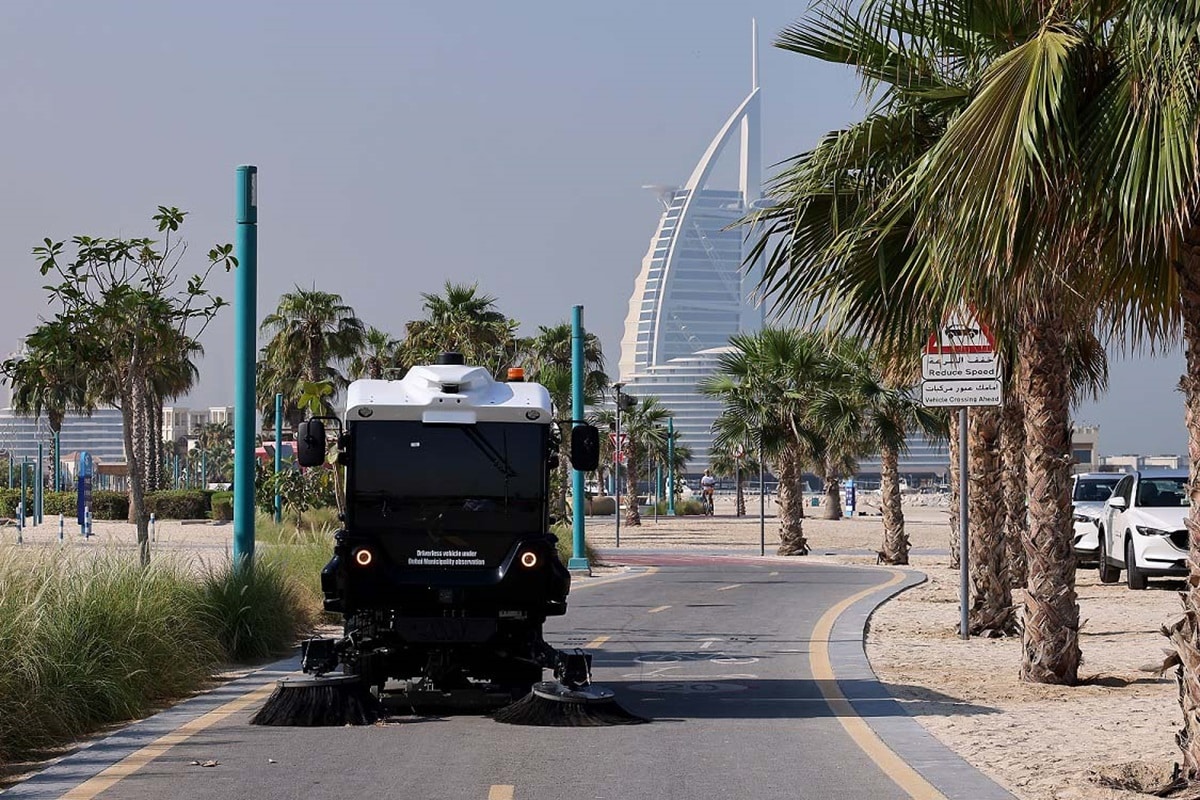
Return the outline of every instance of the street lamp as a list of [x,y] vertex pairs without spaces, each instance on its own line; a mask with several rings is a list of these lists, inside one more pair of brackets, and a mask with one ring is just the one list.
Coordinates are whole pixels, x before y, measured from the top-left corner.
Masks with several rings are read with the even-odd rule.
[[626,384],[622,382],[612,384],[616,394],[614,459],[615,507],[616,526],[615,531],[615,545],[618,549],[620,545],[621,499],[620,455],[622,450],[621,429],[621,414],[623,403],[623,396],[621,390]]

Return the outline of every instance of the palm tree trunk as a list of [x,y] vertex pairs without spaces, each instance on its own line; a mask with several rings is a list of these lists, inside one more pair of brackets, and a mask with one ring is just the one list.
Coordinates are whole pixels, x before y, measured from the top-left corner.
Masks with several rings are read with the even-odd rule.
[[960,568],[960,477],[959,463],[960,459],[959,450],[959,414],[953,408],[950,413],[949,432],[949,518],[950,530],[949,541],[950,563],[951,568],[956,569]]
[[[61,431],[63,426],[65,414],[60,410],[46,412],[52,436],[51,441],[50,475],[52,480],[56,476],[61,475]],[[54,483],[53,487],[54,491],[61,491],[62,487]]]
[[746,516],[746,506],[744,489],[745,485],[744,473],[739,471],[736,488],[736,516],[741,517]]
[[1004,494],[1005,525],[1004,536],[1010,587],[1023,588],[1027,582],[1027,564],[1024,546],[1028,525],[1027,517],[1028,511],[1026,492],[1024,410],[1015,386],[1015,381],[1009,381],[1010,387],[1002,409],[1001,426],[1002,474]]
[[639,477],[638,460],[639,454],[635,451],[632,436],[628,440],[626,450],[627,508],[625,524],[630,527],[642,525],[638,505],[638,485]]
[[1189,487],[1190,506],[1186,522],[1189,533],[1189,574],[1186,591],[1180,593],[1184,614],[1182,618],[1162,630],[1175,650],[1167,665],[1174,661],[1183,723],[1175,738],[1181,750],[1184,776],[1191,781],[1200,780],[1200,229],[1192,229],[1185,239],[1178,271],[1181,287],[1183,327],[1185,346],[1186,372],[1180,381],[1185,397],[1185,422],[1188,433]]
[[1070,422],[1064,324],[1053,292],[1047,292],[1039,304],[1050,311],[1021,320],[1018,378],[1026,413],[1025,425],[1030,503],[1030,527],[1024,544],[1029,568],[1023,622],[1021,679],[1031,682],[1076,685],[1081,655],[1079,645],[1079,610],[1076,591],[1070,492]]
[[1003,493],[999,447],[1001,411],[997,408],[981,407],[969,411],[969,517],[970,577],[973,597],[968,616],[969,629],[973,635],[998,636],[1012,634],[1017,626],[1007,571],[1007,557],[1004,539]]
[[899,454],[897,448],[886,446],[881,451],[881,500],[884,532],[883,547],[879,555],[880,563],[895,565],[908,565],[910,542],[905,532],[899,480]]
[[777,510],[779,522],[780,543],[777,553],[782,556],[808,555],[809,548],[803,532],[804,504],[804,487],[802,466],[799,458],[791,451],[782,454],[777,461],[776,475],[778,479]]
[[831,469],[826,469],[824,490],[826,502],[825,504],[824,519],[831,520],[841,520],[843,515],[841,503],[840,482],[838,475]]

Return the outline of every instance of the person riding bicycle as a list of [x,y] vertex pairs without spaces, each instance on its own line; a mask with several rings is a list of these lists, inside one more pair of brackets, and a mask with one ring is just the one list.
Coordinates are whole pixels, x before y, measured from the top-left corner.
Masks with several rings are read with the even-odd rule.
[[716,480],[711,474],[711,469],[706,469],[700,481],[700,485],[702,494],[702,498],[707,507],[710,512],[714,507],[714,497]]

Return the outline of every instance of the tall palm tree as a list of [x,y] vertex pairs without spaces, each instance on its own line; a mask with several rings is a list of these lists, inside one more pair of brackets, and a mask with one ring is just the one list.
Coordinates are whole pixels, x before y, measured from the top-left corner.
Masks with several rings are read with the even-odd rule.
[[[351,358],[363,348],[365,333],[364,326],[340,295],[296,286],[294,290],[281,295],[275,311],[265,317],[260,326],[260,332],[268,341],[259,354],[259,404],[265,415],[273,406],[275,393],[282,393],[294,412],[301,391],[300,384],[304,381],[315,383],[330,380],[336,388],[344,386],[346,381],[339,368],[343,361]],[[328,401],[324,413],[332,413],[332,404]]]
[[[814,303],[824,314],[848,321],[886,345],[933,329],[945,313],[966,299],[974,303],[993,330],[1018,330],[1020,393],[1025,402],[1031,526],[1025,549],[1031,560],[1024,615],[1022,677],[1035,682],[1074,683],[1079,679],[1078,614],[1070,540],[1069,466],[1060,456],[1070,448],[1065,343],[1071,332],[1091,327],[1102,283],[1085,275],[1105,255],[1094,245],[1081,196],[1080,170],[1069,162],[1084,149],[1071,141],[1083,116],[1078,99],[1095,93],[1101,71],[1083,54],[1113,31],[1113,4],[1043,7],[936,2],[915,4],[884,0],[858,8],[822,7],[799,32],[798,41],[813,56],[854,65],[881,99],[878,112],[856,128],[851,143],[880,132],[866,154],[848,146],[839,149],[845,166],[857,159],[870,167],[896,154],[888,171],[868,170],[867,178],[884,174],[884,192],[817,245],[790,234],[786,202],[772,222],[784,236],[766,270],[767,284],[793,304]],[[853,187],[865,184],[862,175],[847,174]]]
[[518,324],[498,310],[496,296],[480,293],[477,284],[457,284],[446,281],[443,295],[422,293],[426,318],[407,322],[406,337],[399,352],[402,366],[431,362],[444,352],[458,352],[463,354],[467,363],[484,367],[499,377],[514,361],[522,343],[516,334]]
[[749,449],[746,442],[734,442],[712,449],[709,455],[710,463],[713,473],[719,477],[730,477],[735,479],[735,516],[741,517],[746,515],[746,508],[744,487],[750,475],[758,473],[759,463],[756,454]]
[[754,452],[762,452],[779,482],[777,498],[781,555],[805,555],[809,547],[803,532],[805,468],[821,469],[829,444],[812,420],[811,405],[828,378],[829,344],[821,337],[793,329],[767,328],[756,334],[731,336],[731,349],[719,356],[716,374],[700,385],[700,392],[721,399],[724,408],[713,425],[715,446],[719,448],[735,442],[752,442]]
[[[621,413],[621,430],[625,437],[621,452],[624,461],[627,501],[625,524],[640,527],[641,521],[637,500],[641,481],[648,477],[647,469],[654,462],[656,454],[664,453],[667,439],[667,421],[673,414],[654,396],[638,397],[636,404]],[[616,429],[615,411],[604,410],[596,414],[598,424]]]
[[351,359],[348,370],[348,378],[353,379],[365,378],[380,379],[384,377],[385,370],[394,367],[400,345],[400,341],[387,332],[372,326],[367,328],[360,347]]

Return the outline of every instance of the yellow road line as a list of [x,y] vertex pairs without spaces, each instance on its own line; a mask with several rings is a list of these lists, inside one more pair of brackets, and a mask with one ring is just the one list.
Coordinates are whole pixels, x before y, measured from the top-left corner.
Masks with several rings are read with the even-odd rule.
[[513,800],[515,789],[514,785],[493,785],[489,787],[488,800]]
[[891,579],[884,583],[864,590],[844,599],[825,612],[814,627],[810,652],[810,669],[827,703],[846,732],[860,749],[887,775],[914,800],[947,800],[944,795],[886,746],[860,716],[838,688],[829,655],[829,643],[834,623],[843,612],[859,600],[881,590],[894,586],[904,580],[905,573],[893,569]]
[[669,605],[663,605],[649,610],[646,612],[652,614],[662,612],[672,607]]
[[143,747],[62,795],[62,800],[90,800],[167,752],[175,746],[182,743],[206,729],[266,698],[275,689],[275,681],[271,681],[268,685],[257,688],[184,724]]
[[608,641],[611,637],[608,635],[601,635],[584,645],[584,648],[598,648]]
[[724,591],[736,588],[739,588],[743,584],[735,584],[731,585],[718,588],[717,591]]

